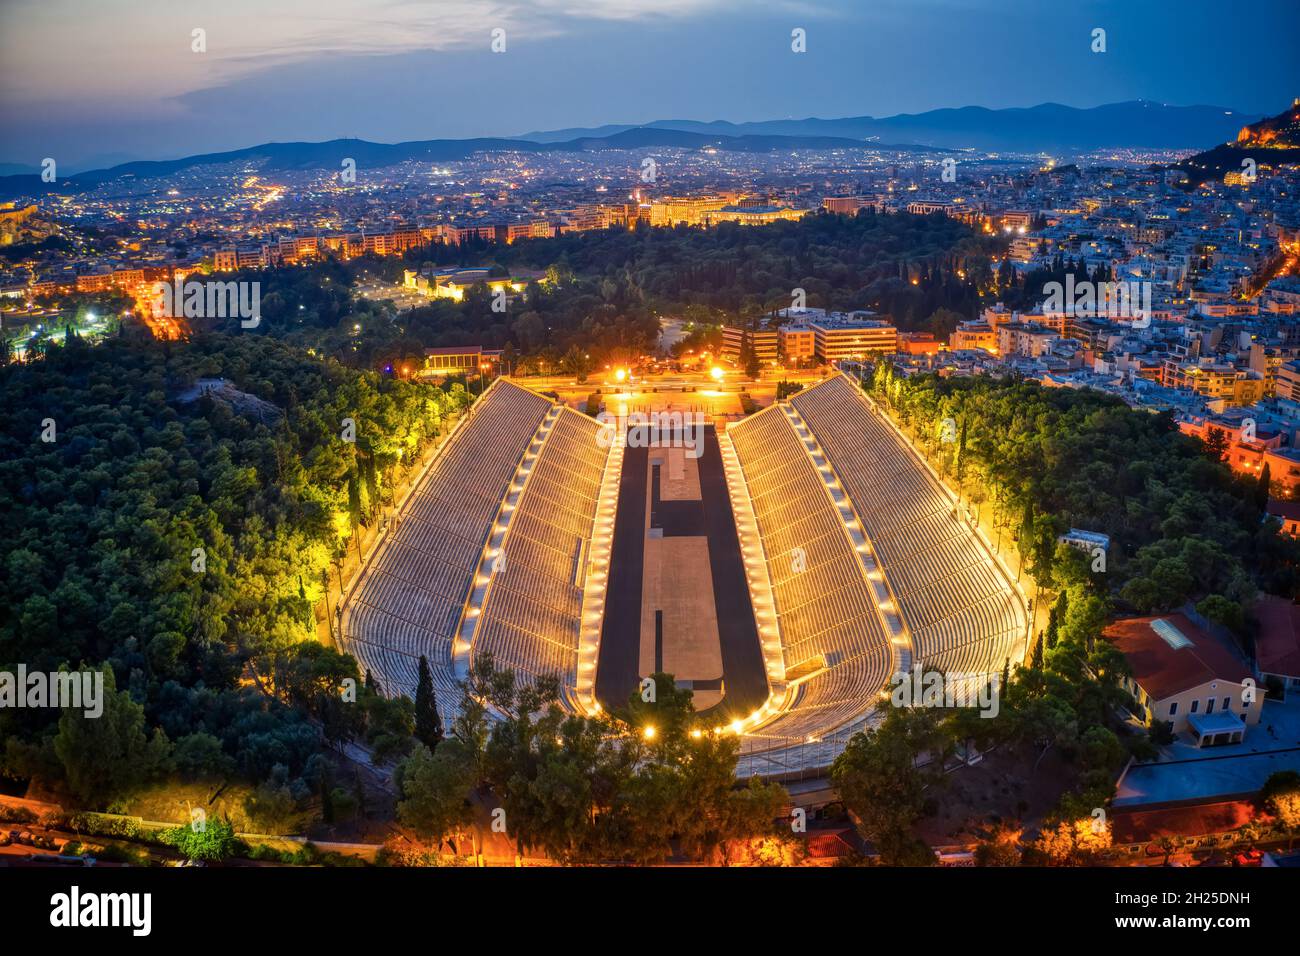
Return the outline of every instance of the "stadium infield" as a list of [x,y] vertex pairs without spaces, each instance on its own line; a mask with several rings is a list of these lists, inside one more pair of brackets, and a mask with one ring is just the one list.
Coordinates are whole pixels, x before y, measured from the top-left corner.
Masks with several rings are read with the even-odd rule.
[[[669,449],[628,447],[622,473],[596,679],[596,693],[603,706],[618,710],[638,687],[650,661],[667,665],[678,660],[703,671],[673,676],[694,681],[701,712],[717,711],[727,717],[750,713],[767,698],[768,686],[715,429],[705,428],[703,453],[695,462],[700,497],[662,497],[665,484],[672,483],[668,461]],[[697,575],[683,575],[657,565],[681,554],[701,570]],[[665,579],[676,582],[669,596],[655,583]],[[721,682],[709,679],[721,660]]]

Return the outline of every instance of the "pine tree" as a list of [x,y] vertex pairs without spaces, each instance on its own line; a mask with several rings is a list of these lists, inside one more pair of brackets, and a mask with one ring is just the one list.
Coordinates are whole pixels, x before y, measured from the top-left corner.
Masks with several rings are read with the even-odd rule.
[[1032,654],[1031,665],[1036,671],[1042,668],[1044,659],[1044,636],[1042,631],[1039,631],[1035,641]]
[[441,720],[438,712],[433,682],[427,658],[421,654],[418,671],[418,681],[415,702],[415,737],[431,749],[435,749],[444,736]]

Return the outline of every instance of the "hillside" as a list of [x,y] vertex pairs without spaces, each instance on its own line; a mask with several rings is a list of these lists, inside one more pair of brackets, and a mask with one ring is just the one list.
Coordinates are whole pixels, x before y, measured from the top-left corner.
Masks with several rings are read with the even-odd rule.
[[1233,140],[1183,160],[1176,166],[1188,174],[1189,185],[1195,186],[1210,179],[1218,179],[1230,172],[1243,170],[1243,160],[1252,159],[1260,166],[1273,166],[1282,163],[1300,163],[1300,96],[1288,109],[1276,115],[1242,127]]

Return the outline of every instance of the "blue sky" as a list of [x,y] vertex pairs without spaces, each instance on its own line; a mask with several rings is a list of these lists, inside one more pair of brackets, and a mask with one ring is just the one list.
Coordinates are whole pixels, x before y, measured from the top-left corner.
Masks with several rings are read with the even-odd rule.
[[[278,140],[318,140],[350,135],[380,141],[524,133],[530,130],[671,119],[757,120],[782,117],[876,115],[969,105],[997,108],[1053,101],[1082,107],[1138,98],[1185,105],[1207,104],[1253,112],[1280,112],[1300,90],[1300,3],[1294,0],[1225,4],[1218,0],[552,0],[3,0],[0,4],[0,160],[34,165],[51,155],[71,166],[127,157],[166,158]],[[807,53],[792,53],[790,35],[796,26],[807,31]],[[1107,53],[1091,53],[1091,30],[1106,29]],[[193,29],[205,29],[207,52],[191,51]],[[505,53],[491,52],[491,33],[505,30]]]

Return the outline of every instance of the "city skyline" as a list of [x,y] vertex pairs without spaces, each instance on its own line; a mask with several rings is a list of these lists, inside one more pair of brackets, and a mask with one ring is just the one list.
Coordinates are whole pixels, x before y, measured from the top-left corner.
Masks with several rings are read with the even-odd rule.
[[[1267,114],[1300,83],[1300,61],[1288,56],[1287,37],[1300,29],[1300,10],[1281,2],[1257,4],[1251,17],[1218,18],[1210,3],[1187,3],[1175,19],[1157,6],[1091,2],[1064,12],[1021,1],[995,9],[965,0],[883,3],[866,10],[831,2],[766,5],[760,13],[726,0],[592,2],[541,0],[502,7],[473,0],[430,6],[400,2],[259,5],[239,0],[213,12],[191,3],[141,2],[125,15],[74,0],[45,4],[11,3],[0,12],[0,119],[10,133],[0,163],[33,168],[46,156],[60,156],[68,170],[102,167],[133,159],[165,159],[274,141],[315,141],[352,137],[381,142],[526,134],[533,131],[679,119],[742,122],[811,117],[884,116],[974,105],[994,109],[1056,102],[1083,108],[1138,99]],[[1094,29],[1106,30],[1106,53],[1092,52]],[[794,29],[804,30],[805,54],[792,52]],[[195,28],[204,29],[202,54],[192,51]],[[967,69],[980,61],[1000,68]]]

